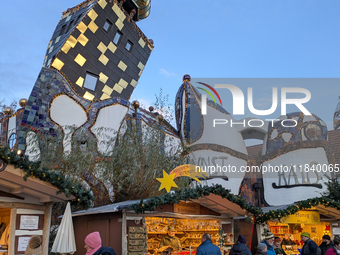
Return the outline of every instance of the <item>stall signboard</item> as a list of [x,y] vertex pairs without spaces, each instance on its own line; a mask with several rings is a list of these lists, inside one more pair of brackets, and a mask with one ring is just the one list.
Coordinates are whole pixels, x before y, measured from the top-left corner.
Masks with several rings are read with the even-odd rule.
[[195,203],[181,202],[178,204],[174,204],[174,212],[177,213],[188,214],[192,214],[196,215],[200,214],[200,205]]
[[21,215],[20,222],[20,229],[38,229],[39,217],[39,216]]
[[314,211],[300,211],[292,215],[290,215],[286,217],[282,217],[280,220],[281,223],[283,223],[290,224],[288,223],[295,224],[302,224],[300,223],[307,224],[319,224],[320,222],[320,215],[318,212]]

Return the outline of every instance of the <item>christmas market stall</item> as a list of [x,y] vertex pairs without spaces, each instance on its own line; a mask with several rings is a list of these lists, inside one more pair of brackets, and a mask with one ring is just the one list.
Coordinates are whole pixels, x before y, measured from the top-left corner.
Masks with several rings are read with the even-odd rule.
[[335,235],[339,235],[340,225],[340,204],[332,200],[322,197],[316,197],[318,198],[309,199],[288,205],[265,207],[261,208],[263,213],[257,216],[256,220],[258,224],[258,236],[263,237],[268,230],[276,237],[279,237],[282,243],[283,248],[287,254],[300,254],[298,250],[302,248],[303,244],[300,237],[301,233],[306,232],[310,234],[310,238],[315,241],[319,246],[322,242],[322,237],[325,235],[329,235],[332,240]]
[[[76,238],[77,254],[82,254],[85,236],[94,231],[99,231],[103,239],[103,245],[113,247],[117,254],[161,254],[168,251],[177,254],[195,254],[197,248],[201,242],[201,238],[204,233],[209,233],[212,238],[212,242],[220,247],[223,253],[228,253],[234,242],[234,235],[239,234],[240,228],[235,229],[235,222],[239,219],[248,219],[247,215],[259,213],[259,209],[250,205],[239,197],[232,194],[227,190],[218,185],[213,187],[204,186],[204,187],[189,188],[144,200],[128,201],[99,207],[73,213],[73,220]],[[179,241],[181,248],[177,249],[162,244],[162,239],[171,231]],[[249,233],[247,240],[250,244],[251,227],[243,231]]]
[[92,199],[90,192],[83,189],[80,184],[75,184],[58,172],[51,172],[47,170],[38,170],[39,162],[29,162],[27,158],[20,156],[20,151],[12,150],[0,146],[0,254],[5,255],[24,254],[31,236],[36,235],[40,236],[42,240],[42,244],[43,254],[48,254],[49,239],[51,220],[52,202],[62,202],[66,200],[70,200],[88,207],[91,203]]

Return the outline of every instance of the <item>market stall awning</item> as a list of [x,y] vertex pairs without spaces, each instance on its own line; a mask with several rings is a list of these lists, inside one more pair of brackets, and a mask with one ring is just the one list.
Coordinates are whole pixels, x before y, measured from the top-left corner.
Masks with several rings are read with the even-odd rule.
[[214,194],[210,194],[210,195],[198,198],[199,199],[191,199],[191,201],[201,204],[201,205],[206,207],[217,212],[225,215],[230,218],[237,217],[243,217],[247,215],[247,211],[246,210],[241,208],[238,204],[232,202],[227,199],[223,198],[220,196]]
[[39,180],[38,178],[33,178],[29,177],[26,182],[23,178],[26,174],[22,169],[16,168],[12,165],[8,165],[0,174],[0,201],[5,202],[12,202],[15,198],[18,202],[25,203],[31,203],[36,204],[48,202],[61,202],[67,200],[71,200],[75,198],[74,196],[67,197],[65,193],[61,193],[57,194],[59,189],[48,182]]

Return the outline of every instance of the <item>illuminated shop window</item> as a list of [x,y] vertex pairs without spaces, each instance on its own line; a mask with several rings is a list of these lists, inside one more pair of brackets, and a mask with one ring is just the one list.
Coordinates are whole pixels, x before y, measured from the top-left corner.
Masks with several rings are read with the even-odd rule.
[[97,84],[98,76],[90,73],[86,73],[84,84],[84,87],[93,91],[95,90],[96,84]]
[[117,32],[114,37],[113,42],[113,43],[117,45],[119,42],[122,36],[122,33],[118,31]]
[[10,137],[8,143],[9,148],[12,149],[14,146],[16,142],[16,133],[13,133]]
[[104,24],[103,28],[107,33],[112,25],[112,23],[108,20],[106,20]]
[[125,47],[126,50],[130,52],[131,52],[133,44],[131,41],[128,41]]

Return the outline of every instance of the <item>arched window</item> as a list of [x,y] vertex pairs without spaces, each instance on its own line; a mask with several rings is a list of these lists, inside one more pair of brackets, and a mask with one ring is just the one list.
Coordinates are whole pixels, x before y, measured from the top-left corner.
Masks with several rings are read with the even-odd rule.
[[15,133],[11,134],[11,135],[8,141],[8,145],[11,150],[14,146],[16,142],[16,133]]

